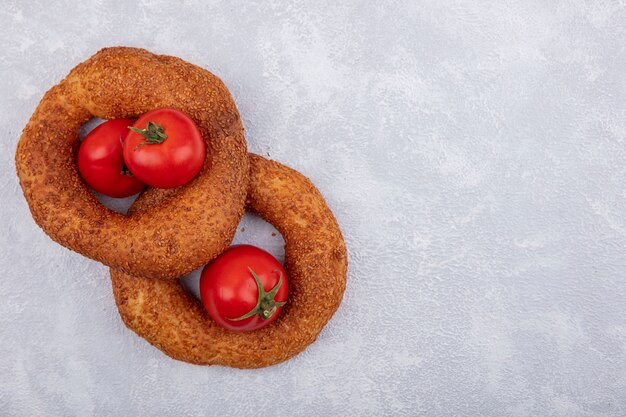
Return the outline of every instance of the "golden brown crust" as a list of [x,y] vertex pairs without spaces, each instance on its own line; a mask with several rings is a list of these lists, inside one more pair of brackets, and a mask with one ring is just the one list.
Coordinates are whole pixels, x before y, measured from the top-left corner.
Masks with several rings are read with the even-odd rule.
[[[247,207],[275,226],[285,238],[285,266],[289,279],[290,292],[288,302],[278,319],[266,327],[249,333],[234,333],[220,327],[208,317],[200,302],[185,292],[179,283],[169,280],[153,280],[128,274],[111,268],[111,279],[115,298],[121,317],[129,328],[171,357],[179,360],[202,365],[221,365],[242,368],[254,368],[272,365],[294,356],[315,340],[321,330],[339,306],[345,289],[347,266],[347,257],[344,241],[335,219],[320,193],[306,177],[288,167],[255,155],[250,155],[250,184]],[[139,197],[132,209],[151,212],[164,196],[161,190],[151,190]],[[211,234],[211,229],[204,229],[193,235]]]
[[[136,275],[151,277],[176,278],[189,272],[221,253],[230,243],[243,212],[248,180],[249,165],[241,120],[231,96],[224,84],[210,72],[174,57],[154,55],[142,49],[117,47],[104,49],[73,69],[67,77],[45,94],[22,134],[16,151],[16,165],[20,183],[34,219],[53,240],[88,257]],[[92,116],[104,118],[136,117],[150,110],[162,107],[174,107],[180,109],[195,121],[207,143],[207,156],[203,170],[192,182],[178,189],[175,198],[165,198],[151,211],[124,216],[103,207],[88,190],[78,174],[75,159],[79,127]]]

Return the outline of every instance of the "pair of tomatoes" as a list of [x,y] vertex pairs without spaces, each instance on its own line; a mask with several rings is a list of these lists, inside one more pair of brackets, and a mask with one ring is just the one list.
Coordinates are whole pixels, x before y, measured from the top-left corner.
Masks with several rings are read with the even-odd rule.
[[78,168],[85,182],[98,192],[113,197],[126,197],[136,194],[148,185],[159,188],[174,188],[185,184],[195,177],[203,166],[206,153],[206,145],[195,123],[183,113],[175,109],[168,108],[154,110],[143,115],[136,121],[129,119],[114,119],[101,124],[88,134],[81,144],[78,154]]

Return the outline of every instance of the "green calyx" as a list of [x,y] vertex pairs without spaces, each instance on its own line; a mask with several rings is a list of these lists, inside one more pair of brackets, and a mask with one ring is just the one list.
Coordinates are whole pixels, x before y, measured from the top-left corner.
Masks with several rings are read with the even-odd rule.
[[150,145],[159,144],[163,142],[167,139],[167,135],[165,134],[164,129],[161,125],[150,121],[147,121],[145,129],[140,129],[132,126],[128,126],[129,129],[145,137],[145,141],[138,144],[134,149],[134,152],[143,145]]
[[272,272],[279,272],[279,278],[278,282],[274,288],[267,292],[265,290],[256,273],[249,267],[248,268],[256,282],[258,290],[258,296],[257,305],[247,313],[237,318],[229,318],[229,320],[236,321],[240,321],[251,317],[258,314],[264,320],[270,319],[276,312],[277,308],[286,304],[286,302],[278,302],[274,299],[282,284],[283,278],[282,271],[276,270]]

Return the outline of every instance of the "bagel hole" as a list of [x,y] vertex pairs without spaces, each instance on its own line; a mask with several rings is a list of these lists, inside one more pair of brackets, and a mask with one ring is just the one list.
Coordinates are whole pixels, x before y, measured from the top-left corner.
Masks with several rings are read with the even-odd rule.
[[[115,198],[104,195],[97,192],[87,185],[87,187],[92,194],[97,198],[99,202],[109,209],[122,214],[127,214],[128,210],[139,194],[139,193],[129,197],[123,198]],[[101,118],[93,117],[83,124],[79,130],[79,140],[81,143],[89,133],[99,125],[105,122],[107,120]]]
[[[282,264],[284,264],[285,253],[283,237],[275,227],[258,216],[246,212],[238,226],[232,245],[245,244],[253,245],[265,250],[270,253]],[[200,300],[199,284],[201,272],[202,272],[203,266],[180,279],[181,284],[185,290],[199,300]]]
[[82,142],[87,135],[94,129],[99,125],[105,122],[107,120],[95,117],[93,117],[90,119],[80,127],[79,132],[79,140]]
[[126,215],[129,209],[132,204],[136,199],[138,197],[139,193],[129,197],[123,198],[116,198],[107,196],[99,193],[88,187],[90,191],[98,200],[102,204],[109,209],[116,212]]

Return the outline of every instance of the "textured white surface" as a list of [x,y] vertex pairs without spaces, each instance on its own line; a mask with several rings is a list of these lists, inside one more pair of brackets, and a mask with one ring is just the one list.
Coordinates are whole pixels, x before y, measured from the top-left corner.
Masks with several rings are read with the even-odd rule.
[[[350,416],[409,415],[440,416],[625,416],[626,408],[626,4],[615,1],[450,1],[358,2],[312,1],[307,4],[186,1],[57,2],[5,0],[0,8],[0,202],[0,414],[12,416],[59,415],[230,415]],[[350,256],[349,281],[344,303],[316,343],[295,359],[274,367],[251,371],[198,367],[171,360],[124,328],[116,312],[105,267],[53,244],[33,223],[14,174],[14,150],[19,134],[45,90],[100,47],[127,44],[181,57],[217,73],[229,86],[242,113],[250,149],[290,165],[308,175],[327,198],[345,234]],[[280,244],[268,228],[252,222],[238,238],[279,251]]]

